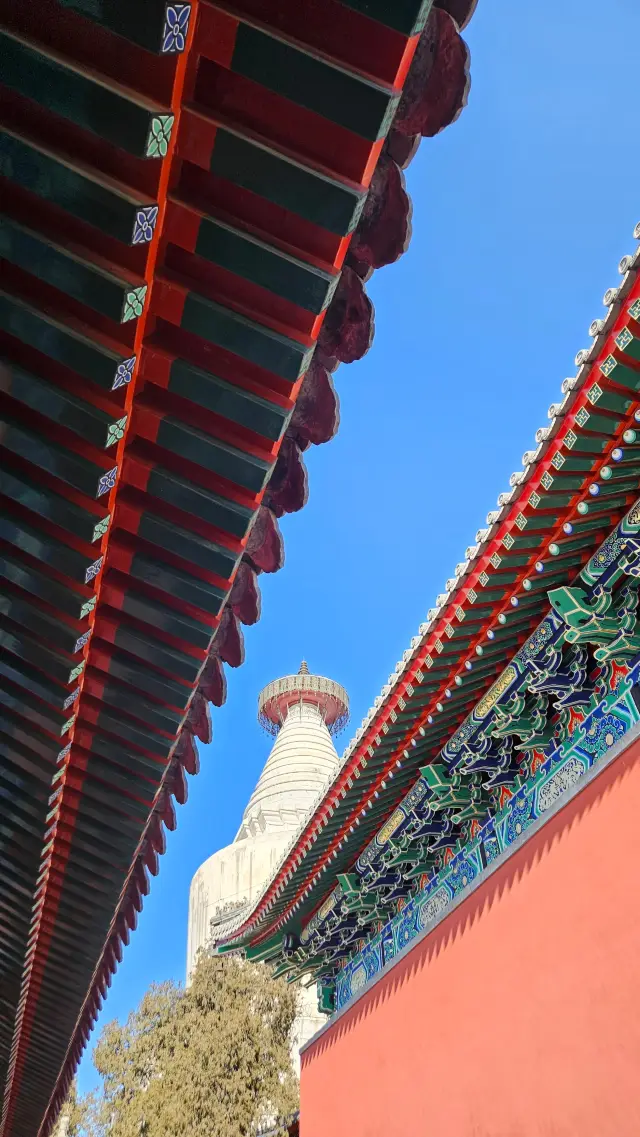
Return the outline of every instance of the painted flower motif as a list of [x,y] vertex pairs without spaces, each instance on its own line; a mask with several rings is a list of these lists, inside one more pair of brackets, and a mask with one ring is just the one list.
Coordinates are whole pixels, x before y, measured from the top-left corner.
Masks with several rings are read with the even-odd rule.
[[67,680],[67,683],[70,684],[76,680],[82,673],[85,667],[85,662],[84,658],[70,673]]
[[73,651],[74,654],[81,650],[85,646],[89,639],[91,635],[91,629],[90,629],[79,637],[76,641]]
[[109,447],[124,437],[127,420],[127,415],[122,418],[114,421],[109,426],[106,439],[106,446]]
[[363,963],[359,963],[354,970],[351,977],[351,992],[354,994],[364,987],[367,981],[367,976],[366,969]]
[[147,285],[143,285],[131,290],[127,292],[123,308],[122,318],[122,322],[126,322],[140,317],[143,313],[147,289]]
[[99,480],[96,496],[99,497],[113,489],[116,483],[118,468],[116,465],[114,468],[106,472]]
[[78,697],[80,693],[80,687],[78,687],[63,701],[63,710],[66,710],[74,704]]
[[136,357],[134,356],[122,361],[117,367],[112,386],[112,391],[130,383],[133,374],[133,370],[136,362]]
[[612,714],[604,714],[598,719],[593,719],[589,728],[585,733],[585,737],[582,745],[585,750],[597,758],[602,756],[617,740],[623,736],[626,730],[625,724]]
[[415,929],[409,924],[404,924],[400,930],[398,938],[401,944],[405,945],[413,939],[415,935]]
[[183,52],[185,48],[191,9],[191,4],[170,4],[165,11],[165,24],[163,34],[162,53],[178,53]]
[[383,936],[382,947],[383,961],[386,963],[395,956],[395,945],[393,937],[389,929],[385,935]]
[[132,241],[133,244],[148,243],[152,240],[158,213],[158,205],[153,205],[136,211],[136,217]]
[[85,573],[85,583],[88,583],[97,576],[101,569],[104,558],[101,556],[88,567]]
[[168,147],[174,122],[174,114],[154,117],[152,120],[146,147],[146,157],[165,157],[168,151]]
[[94,595],[82,605],[80,612],[80,619],[84,618],[91,613],[95,607],[98,598]]
[[469,860],[464,858],[451,869],[448,882],[455,894],[463,890],[476,876],[476,870]]
[[94,528],[91,540],[94,542],[103,536],[107,531],[110,520],[110,515],[108,515],[99,521]]
[[493,837],[484,839],[484,846],[487,863],[489,863],[499,855],[500,849],[498,841],[496,837]]
[[592,558],[589,567],[595,572],[600,571],[609,566],[619,555],[622,550],[621,542],[615,531],[606,539]]
[[504,835],[504,841],[505,845],[509,845],[527,829],[535,819],[532,815],[532,800],[530,796],[525,795],[520,798],[513,797]]

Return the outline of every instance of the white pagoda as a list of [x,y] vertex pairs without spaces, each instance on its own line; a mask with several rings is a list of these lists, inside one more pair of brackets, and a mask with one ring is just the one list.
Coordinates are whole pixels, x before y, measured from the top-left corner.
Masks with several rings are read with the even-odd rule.
[[[348,714],[348,697],[343,688],[333,681],[310,673],[304,661],[297,674],[273,681],[260,693],[258,709],[259,720],[268,731],[276,736],[273,747],[242,817],[242,821],[233,843],[213,854],[196,871],[190,887],[187,957],[187,979],[194,968],[198,951],[210,947],[242,916],[242,909],[250,907],[281,861],[286,850],[337,769],[339,760],[332,738],[345,724]],[[301,1008],[292,1039],[292,1053],[296,1066],[299,1061],[298,1050],[326,1020],[317,1011],[315,985],[301,991]]]

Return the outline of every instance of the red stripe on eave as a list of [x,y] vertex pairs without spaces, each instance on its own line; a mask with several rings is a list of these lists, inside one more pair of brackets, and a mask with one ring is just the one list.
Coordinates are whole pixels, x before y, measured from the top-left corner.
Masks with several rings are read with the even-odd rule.
[[[185,51],[177,59],[171,105],[175,119],[168,152],[161,165],[157,196],[158,215],[153,239],[149,247],[145,275],[149,288],[144,311],[137,323],[132,354],[136,355],[136,366],[125,396],[125,409],[127,416],[127,430],[117,447],[118,480],[109,497],[109,513],[113,514],[122,475],[124,454],[138,379],[141,355],[148,320],[153,316],[151,299],[166,210],[173,155],[178,135],[183,92],[190,60],[190,48],[197,21],[197,0],[193,0],[192,14]],[[44,1135],[53,1123],[50,1114],[59,1107],[54,1105],[60,1084],[65,1076],[69,1061],[77,1062],[75,1055],[79,1036],[85,1028],[88,1008],[93,1014],[97,978],[104,968],[104,959],[120,909],[119,904],[80,1012],[38,1133]],[[29,1040],[29,1029],[24,1034],[21,1030],[18,1043],[22,1055],[10,1082],[3,1132],[8,1134],[20,1085],[20,1077]],[[41,952],[39,935],[35,956],[44,963],[50,938],[50,932],[42,942]],[[97,598],[92,618],[92,628],[99,608],[102,574],[95,585]],[[30,984],[27,1000],[35,1009],[40,983],[32,989]],[[101,552],[106,555],[109,533],[101,541]],[[133,871],[133,864],[120,895],[124,895]],[[61,797],[60,812],[64,807],[64,788]],[[89,639],[86,658],[90,657],[91,643]],[[65,761],[68,767],[74,746]],[[82,687],[87,668],[79,680]],[[55,840],[52,853],[56,853]]]
[[[250,930],[272,902],[294,868],[293,861],[303,853],[303,847],[324,825],[344,794],[347,782],[366,757],[368,749],[402,699],[408,700],[407,687],[417,685],[416,673],[424,669],[426,656],[436,654],[435,641],[446,639],[445,625],[460,622],[456,615],[457,607],[469,612],[466,595],[458,598],[457,588],[429,635],[384,703],[377,712],[347,764],[309,822],[287,860],[250,921],[246,921],[234,934],[235,938]],[[587,391],[595,381],[605,388],[608,381],[598,370],[599,365],[614,349],[614,339],[628,319],[628,308],[640,295],[640,271],[622,304],[621,310],[595,360],[591,362],[589,376],[579,390],[557,433],[550,442],[547,454],[537,463],[534,474],[524,482],[522,491],[509,506],[507,516],[498,523],[497,531],[470,573],[463,578],[465,591],[478,585],[481,573],[491,566],[491,556],[503,547],[503,538],[515,527],[515,517],[522,512],[527,516],[534,511],[528,500],[531,494],[541,489],[542,476],[547,472],[556,472],[551,460],[553,455],[562,445],[567,433],[577,426],[582,431],[576,417],[583,408],[593,408],[587,397]],[[353,810],[322,859],[306,879],[285,911],[257,940],[265,938],[286,921],[300,895],[321,872],[350,828],[364,801],[369,800],[382,781],[386,781],[398,758],[407,747],[407,740],[415,734],[434,710],[450,681],[449,677],[434,695],[421,716],[413,722],[374,785],[370,786]],[[625,424],[611,437],[609,445],[600,455],[594,454],[593,465],[605,466],[608,453],[619,444],[619,435]],[[510,595],[518,592],[522,581],[530,573],[531,561],[538,558],[533,550],[529,563],[518,571],[518,580],[509,590]],[[500,611],[511,609],[509,596],[495,611],[496,618]],[[557,522],[560,529],[563,517],[576,508],[572,503]],[[633,393],[626,392],[632,403],[627,417],[634,413]],[[475,657],[475,639],[468,652],[468,658]],[[574,493],[573,500],[583,496],[583,490]],[[585,473],[584,482],[591,480],[593,474]],[[634,405],[640,405],[640,397],[636,397]]]

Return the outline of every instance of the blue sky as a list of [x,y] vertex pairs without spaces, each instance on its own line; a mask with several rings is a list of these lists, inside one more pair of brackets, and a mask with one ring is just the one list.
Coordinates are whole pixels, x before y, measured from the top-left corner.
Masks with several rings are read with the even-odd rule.
[[[255,720],[260,687],[308,660],[310,668],[344,683],[351,697],[352,719],[337,748],[347,743],[495,502],[560,394],[561,380],[575,373],[574,355],[589,342],[588,324],[601,314],[604,290],[618,283],[617,261],[634,247],[633,227],[640,218],[640,160],[635,83],[640,27],[640,4],[632,0],[482,0],[465,35],[473,56],[470,103],[457,123],[434,140],[424,140],[407,176],[414,207],[412,245],[398,264],[377,272],[367,287],[376,307],[376,335],[367,358],[336,372],[342,421],[335,441],[306,453],[311,494],[306,509],[283,520],[287,563],[278,575],[261,578],[263,614],[258,626],[246,630],[246,663],[228,676],[228,704],[214,714],[214,743],[201,750],[201,775],[189,783],[190,801],[178,811],[178,831],[168,835],[168,850],[98,1024],[128,1015],[151,981],[184,978],[189,882],[200,862],[231,840],[271,744]],[[79,1084],[84,1091],[96,1082],[90,1056],[97,1031],[80,1066]]]

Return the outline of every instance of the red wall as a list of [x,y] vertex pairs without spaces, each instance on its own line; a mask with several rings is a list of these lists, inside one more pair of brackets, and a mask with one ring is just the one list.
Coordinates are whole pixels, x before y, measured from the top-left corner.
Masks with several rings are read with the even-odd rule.
[[599,776],[466,901],[417,946],[302,1056],[300,1137],[640,1137],[640,740]]

